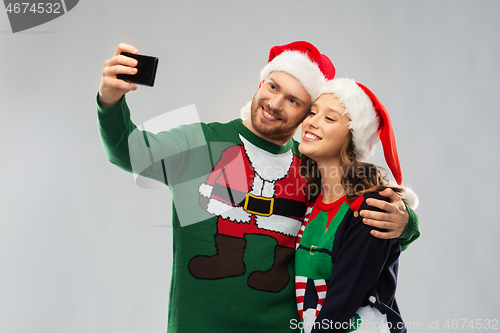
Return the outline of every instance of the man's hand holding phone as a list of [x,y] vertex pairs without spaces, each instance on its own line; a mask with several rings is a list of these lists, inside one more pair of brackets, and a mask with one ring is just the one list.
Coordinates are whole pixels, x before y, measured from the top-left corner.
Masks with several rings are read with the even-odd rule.
[[131,90],[136,90],[137,86],[135,83],[153,87],[158,63],[158,58],[137,54],[137,49],[131,45],[120,43],[113,57],[105,61],[104,65],[103,74],[99,90],[99,103],[105,108],[109,108],[115,105],[122,97],[125,94]]
[[122,97],[124,95],[131,90],[136,90],[137,88],[136,84],[116,78],[118,74],[126,74],[135,75],[137,72],[137,60],[120,54],[123,52],[128,52],[134,54],[138,52],[136,48],[128,44],[120,43],[113,57],[105,61],[104,65],[103,74],[99,89],[99,103],[105,108],[109,108],[115,105]]

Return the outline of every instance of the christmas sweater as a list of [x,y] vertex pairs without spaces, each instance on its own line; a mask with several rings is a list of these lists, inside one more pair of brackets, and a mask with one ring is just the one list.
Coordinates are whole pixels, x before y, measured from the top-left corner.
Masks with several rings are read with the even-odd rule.
[[[295,302],[294,273],[294,246],[306,209],[305,180],[300,176],[298,142],[292,140],[283,146],[273,144],[255,135],[238,119],[225,124],[217,123],[184,125],[156,134],[140,130],[130,119],[130,112],[124,97],[113,107],[107,110],[98,105],[98,126],[105,152],[112,163],[129,172],[154,179],[168,186],[172,194],[173,264],[168,316],[168,332],[253,332],[257,331],[284,332],[296,331],[290,321],[299,320]],[[406,246],[418,237],[418,216],[409,208],[410,220],[400,241]]]
[[298,310],[306,332],[406,332],[395,297],[398,262],[401,246],[397,239],[382,240],[370,235],[371,227],[364,224],[359,212],[364,209],[373,209],[365,203],[367,198],[388,200],[377,193],[368,193],[349,203],[345,196],[330,204],[323,203],[321,194],[315,201],[313,208],[309,208],[297,240],[296,259],[296,297]]

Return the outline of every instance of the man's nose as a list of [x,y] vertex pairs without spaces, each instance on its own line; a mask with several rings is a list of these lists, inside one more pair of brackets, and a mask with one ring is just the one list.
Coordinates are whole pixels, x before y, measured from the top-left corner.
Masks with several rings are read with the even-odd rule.
[[270,100],[271,109],[277,111],[282,111],[283,109],[283,105],[285,101],[285,97],[283,95],[279,95]]

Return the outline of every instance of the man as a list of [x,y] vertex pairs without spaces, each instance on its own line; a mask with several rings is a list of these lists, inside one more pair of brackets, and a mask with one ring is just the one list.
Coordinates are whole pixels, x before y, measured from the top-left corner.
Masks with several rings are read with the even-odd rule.
[[[137,72],[135,60],[122,56],[121,52],[138,53],[131,45],[120,44],[114,56],[105,62],[98,98],[98,114],[101,138],[110,161],[128,171],[139,173],[163,182],[171,188],[174,200],[173,215],[174,251],[169,310],[168,332],[281,332],[292,331],[291,320],[297,318],[294,289],[292,281],[294,245],[305,211],[307,196],[305,180],[300,177],[297,144],[292,137],[318,95],[321,84],[335,75],[334,66],[328,58],[307,42],[296,42],[272,48],[268,64],[262,70],[259,90],[252,99],[250,117],[242,122],[239,118],[228,123],[194,124],[155,134],[137,131],[136,127],[130,120],[130,114],[124,98],[126,93],[137,88],[134,84],[117,79],[116,74],[133,74]],[[413,211],[407,209],[395,193],[387,191],[391,202],[378,201],[372,204],[388,213],[364,212],[368,225],[389,230],[385,233],[374,230],[373,235],[383,238],[399,237],[403,247],[418,237],[418,218]],[[197,223],[185,222],[193,216],[206,216],[195,219]],[[404,229],[410,217],[409,229]]]

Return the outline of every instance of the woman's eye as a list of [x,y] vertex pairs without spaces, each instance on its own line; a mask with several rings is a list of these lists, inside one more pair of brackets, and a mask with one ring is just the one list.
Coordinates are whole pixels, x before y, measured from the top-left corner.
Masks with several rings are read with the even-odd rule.
[[276,86],[275,85],[271,83],[270,86],[271,90],[276,90]]
[[329,121],[333,121],[331,122],[335,121],[335,120],[329,117],[327,117],[325,118]]

